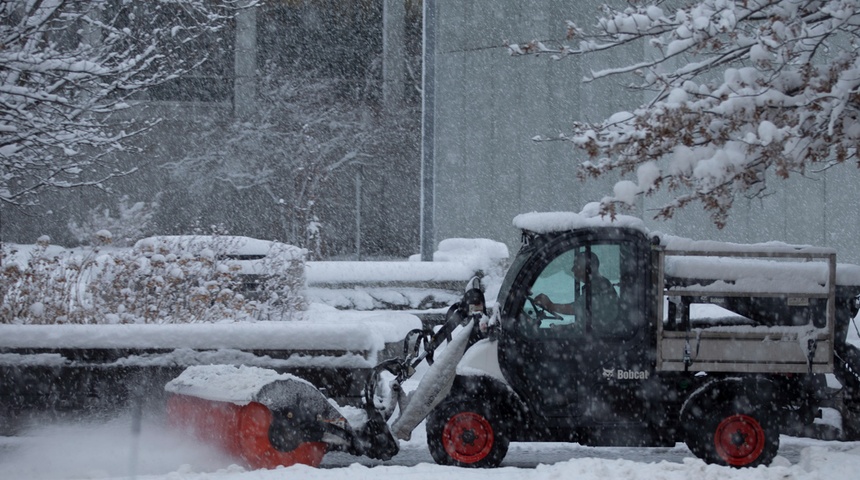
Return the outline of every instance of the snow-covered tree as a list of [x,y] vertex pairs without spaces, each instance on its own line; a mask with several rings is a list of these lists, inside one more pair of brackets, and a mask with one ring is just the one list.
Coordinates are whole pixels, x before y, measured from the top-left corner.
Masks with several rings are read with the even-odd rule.
[[133,168],[121,169],[108,160],[110,153],[123,148],[124,140],[150,127],[153,121],[134,121],[121,114],[142,91],[177,78],[205,62],[211,52],[193,47],[200,38],[217,38],[218,32],[231,22],[238,9],[252,6],[257,0],[168,0],[150,1],[110,0],[0,0],[0,201],[17,205],[34,204],[40,192],[50,189],[100,185],[103,180],[132,172]]
[[117,247],[130,247],[138,240],[152,233],[152,220],[158,205],[158,198],[152,202],[137,202],[130,204],[129,195],[123,195],[118,200],[114,211],[110,208],[91,208],[82,221],[70,220],[68,226],[70,233],[82,244],[102,243],[97,234],[102,231],[111,232],[110,242]]
[[383,135],[375,127],[369,107],[351,94],[346,81],[333,77],[284,65],[266,65],[258,82],[257,111],[252,115],[198,129],[189,139],[190,155],[168,166],[176,177],[188,179],[187,187],[204,199],[216,195],[240,195],[261,207],[261,215],[278,211],[279,239],[309,249],[310,256],[319,255],[326,226],[320,221],[317,210],[322,203],[320,196],[323,187],[342,167],[371,161],[374,142],[378,142]]
[[837,164],[858,161],[857,147],[860,136],[860,58],[857,53],[860,30],[860,0],[707,0],[676,2],[628,0],[623,7],[604,6],[596,27],[588,30],[569,22],[565,43],[537,42],[510,46],[513,54],[549,54],[557,58],[637,47],[642,54],[641,61],[592,72],[587,82],[626,73],[638,79],[630,85],[648,92],[651,100],[630,112],[620,112],[597,124],[578,122],[563,138],[587,152],[590,159],[581,164],[581,177],[601,176],[610,171],[635,172],[636,179],[617,182],[613,194],[602,201],[603,212],[614,214],[617,205],[633,204],[637,195],[650,194],[662,188],[672,192],[671,199],[660,207],[657,217],[671,217],[676,210],[692,202],[700,201],[718,226],[723,226],[734,200],[741,195],[753,197],[767,194],[769,171],[782,178],[826,169]]

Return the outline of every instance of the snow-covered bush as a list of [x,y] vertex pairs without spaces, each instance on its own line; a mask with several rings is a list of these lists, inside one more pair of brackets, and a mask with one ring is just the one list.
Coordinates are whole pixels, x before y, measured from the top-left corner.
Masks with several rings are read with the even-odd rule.
[[[140,241],[131,249],[88,249],[78,252],[50,249],[45,240],[32,249],[24,262],[20,262],[21,254],[13,249],[3,248],[3,270],[0,276],[0,323],[184,323],[253,320],[260,319],[274,320],[291,319],[294,313],[304,309],[304,251],[292,246],[240,237],[154,237]],[[11,261],[15,254],[20,261]]]
[[23,263],[19,260],[22,253],[18,247],[4,244],[0,252],[0,264],[3,268],[0,272],[0,323],[30,323],[34,324],[55,323],[66,323],[70,321],[71,285],[79,278],[80,271],[66,262],[66,252],[62,249],[50,246],[48,237],[40,237],[36,245],[30,249],[27,261]]

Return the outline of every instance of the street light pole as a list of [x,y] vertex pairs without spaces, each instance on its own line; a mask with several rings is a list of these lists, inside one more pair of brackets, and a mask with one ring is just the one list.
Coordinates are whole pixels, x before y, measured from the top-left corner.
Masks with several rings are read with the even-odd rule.
[[435,53],[436,31],[436,0],[423,0],[423,45],[422,94],[421,187],[420,246],[421,261],[431,261],[435,245],[434,205],[435,201],[435,154],[434,147],[435,125]]

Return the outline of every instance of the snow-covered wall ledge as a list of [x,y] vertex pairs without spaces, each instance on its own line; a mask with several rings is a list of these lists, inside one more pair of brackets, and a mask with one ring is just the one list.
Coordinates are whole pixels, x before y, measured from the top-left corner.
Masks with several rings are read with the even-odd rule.
[[314,306],[304,314],[309,321],[275,322],[266,321],[181,324],[55,325],[0,325],[0,352],[7,353],[24,349],[40,350],[63,349],[125,349],[132,350],[171,349],[256,351],[266,350],[301,353],[314,352],[338,352],[358,354],[366,358],[372,363],[376,361],[376,356],[390,344],[400,342],[409,330],[421,327],[421,321],[413,314],[392,312],[358,312],[340,311],[320,306]]

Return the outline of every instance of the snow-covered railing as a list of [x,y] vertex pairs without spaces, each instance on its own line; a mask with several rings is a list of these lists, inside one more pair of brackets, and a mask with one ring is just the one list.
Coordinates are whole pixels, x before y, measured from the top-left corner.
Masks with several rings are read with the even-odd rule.
[[417,256],[405,261],[306,261],[305,274],[307,285],[306,295],[309,302],[326,304],[340,309],[369,310],[422,310],[444,308],[460,300],[467,284],[473,277],[496,279],[504,274],[504,262],[508,257],[507,247],[501,243],[485,239],[453,239],[442,240],[431,262],[422,262]]
[[385,309],[432,309],[449,305],[459,300],[466,284],[473,276],[481,274],[464,265],[451,262],[375,262],[371,261],[353,262],[307,262],[305,270],[307,284],[306,297],[310,303],[321,303],[341,309],[370,310]]

